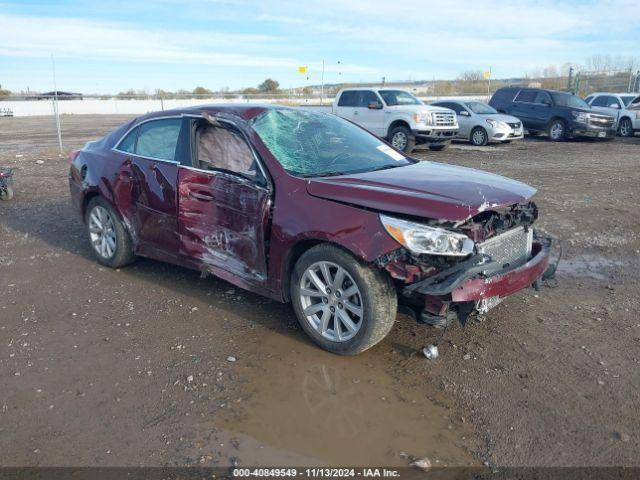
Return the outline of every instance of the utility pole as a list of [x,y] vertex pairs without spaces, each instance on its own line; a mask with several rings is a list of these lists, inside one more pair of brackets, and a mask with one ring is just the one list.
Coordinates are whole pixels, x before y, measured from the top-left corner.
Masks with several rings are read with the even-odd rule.
[[321,84],[321,92],[320,105],[323,105],[324,89],[324,78],[325,66],[325,62],[326,61],[322,60],[322,65]]
[[55,117],[58,140],[60,153],[61,155],[63,152],[63,148],[61,134],[61,128],[59,115],[58,102],[58,96],[56,78],[55,67],[55,63],[53,54],[51,54],[52,70],[54,91],[53,102],[54,113]]
[[572,93],[576,93],[572,90],[573,69],[572,65],[571,67],[569,67],[568,77],[567,90]]

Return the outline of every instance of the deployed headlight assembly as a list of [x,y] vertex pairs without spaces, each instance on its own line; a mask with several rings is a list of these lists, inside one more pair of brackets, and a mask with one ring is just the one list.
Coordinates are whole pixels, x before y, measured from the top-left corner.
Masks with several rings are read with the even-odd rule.
[[380,218],[383,225],[389,234],[397,241],[413,253],[418,254],[442,255],[451,256],[465,256],[471,254],[474,248],[474,242],[467,236],[443,229],[403,220],[380,214]]

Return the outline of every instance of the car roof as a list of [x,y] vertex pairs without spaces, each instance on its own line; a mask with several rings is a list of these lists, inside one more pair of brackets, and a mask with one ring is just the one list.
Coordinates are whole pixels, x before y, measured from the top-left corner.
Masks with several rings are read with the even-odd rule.
[[593,92],[588,95],[588,96],[599,95],[604,95],[625,96],[636,96],[640,95],[640,94],[632,92],[625,92],[621,93],[613,92]]
[[153,112],[138,117],[136,123],[157,117],[163,117],[181,115],[199,115],[206,113],[213,115],[223,113],[235,116],[247,121],[252,119],[264,112],[271,109],[285,109],[288,107],[266,104],[230,104],[205,104],[182,108],[178,108]]
[[345,91],[349,90],[349,91],[353,90],[360,91],[364,90],[371,91],[392,90],[410,92],[409,90],[405,88],[394,87],[388,86],[390,87],[346,87],[341,89],[340,91]]

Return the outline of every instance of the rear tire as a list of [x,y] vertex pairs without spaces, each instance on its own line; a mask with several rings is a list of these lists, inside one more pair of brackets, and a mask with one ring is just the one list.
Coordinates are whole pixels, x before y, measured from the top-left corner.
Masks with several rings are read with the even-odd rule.
[[87,207],[85,217],[85,225],[88,242],[93,253],[99,263],[112,268],[118,268],[131,263],[135,260],[131,238],[119,215],[106,200],[101,197],[93,197]]
[[564,141],[566,137],[566,125],[564,121],[560,119],[553,119],[549,124],[547,129],[547,133],[551,141],[558,142]]
[[630,137],[634,136],[633,124],[632,123],[630,119],[625,117],[625,118],[621,119],[620,123],[618,127],[618,134],[622,137]]
[[335,246],[327,244],[320,244],[305,252],[297,262],[293,270],[291,280],[291,296],[293,307],[301,327],[314,342],[322,348],[330,352],[342,355],[356,355],[370,348],[381,341],[393,327],[397,312],[397,295],[390,277],[379,270],[370,267],[362,263],[350,254]]
[[441,151],[446,150],[449,146],[450,144],[448,143],[444,143],[446,144],[434,145],[430,145],[429,148],[432,151]]
[[389,143],[395,148],[405,153],[411,153],[415,146],[415,137],[411,133],[410,129],[404,126],[398,126],[392,129],[388,136]]

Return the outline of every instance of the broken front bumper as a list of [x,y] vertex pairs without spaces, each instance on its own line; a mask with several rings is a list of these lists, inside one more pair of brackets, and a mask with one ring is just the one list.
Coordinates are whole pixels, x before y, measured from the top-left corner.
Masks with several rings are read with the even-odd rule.
[[550,237],[535,240],[532,246],[532,257],[524,264],[514,268],[509,267],[496,269],[496,266],[487,255],[478,254],[444,271],[405,287],[402,292],[404,296],[412,296],[417,293],[430,297],[439,297],[448,302],[469,302],[497,298],[503,298],[530,286],[543,275],[549,266],[550,261],[551,241]]

